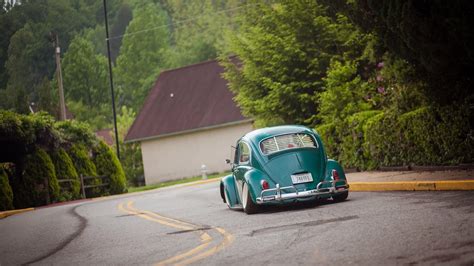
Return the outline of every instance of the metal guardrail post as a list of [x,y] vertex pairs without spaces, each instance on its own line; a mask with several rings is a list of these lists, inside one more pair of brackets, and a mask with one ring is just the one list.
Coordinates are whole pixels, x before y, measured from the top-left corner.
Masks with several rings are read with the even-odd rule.
[[80,178],[81,184],[82,196],[85,200],[86,197],[85,191],[84,180],[83,175],[81,173]]

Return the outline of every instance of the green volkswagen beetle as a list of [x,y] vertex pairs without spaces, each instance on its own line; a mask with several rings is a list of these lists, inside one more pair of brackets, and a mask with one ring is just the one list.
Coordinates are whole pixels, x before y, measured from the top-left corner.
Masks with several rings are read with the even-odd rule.
[[261,205],[284,204],[286,203],[331,198],[335,201],[343,201],[348,197],[349,187],[343,169],[339,163],[327,158],[321,139],[313,130],[303,126],[278,126],[255,130],[248,133],[238,140],[233,161],[227,160],[232,168],[232,174],[222,178],[220,185],[220,193],[223,200],[230,209],[243,209],[248,214],[258,212]]

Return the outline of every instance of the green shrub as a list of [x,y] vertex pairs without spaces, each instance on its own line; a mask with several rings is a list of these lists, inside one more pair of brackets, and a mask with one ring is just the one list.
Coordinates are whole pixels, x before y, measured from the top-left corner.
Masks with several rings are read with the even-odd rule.
[[68,120],[64,121],[56,122],[55,127],[58,131],[63,139],[68,142],[86,145],[90,147],[97,144],[97,138],[88,125],[85,123],[73,120]]
[[425,107],[403,114],[399,119],[399,128],[401,139],[401,157],[406,164],[411,163],[417,165],[429,165],[458,164],[464,162],[468,162],[472,160],[473,139],[469,137],[471,128],[467,114],[468,110],[465,107],[461,108],[455,108],[449,106],[440,108],[429,107]]
[[96,168],[89,156],[89,153],[86,147],[82,144],[74,144],[69,151],[70,156],[74,165],[78,175],[89,176],[96,176],[97,174]]
[[47,204],[47,197],[52,201],[59,199],[59,185],[56,176],[54,166],[48,154],[42,148],[36,148],[34,152],[26,156],[22,168],[23,170],[18,189],[14,191],[15,199],[16,207],[25,207],[38,206]]
[[54,164],[57,178],[60,180],[63,179],[72,179],[73,181],[64,185],[65,189],[61,189],[61,197],[67,200],[80,198],[80,194],[81,186],[79,177],[75,168],[73,162],[70,157],[65,151],[64,149],[60,148],[55,150],[51,154],[51,158]]
[[342,124],[340,125],[342,134],[341,152],[339,158],[340,162],[344,167],[366,169],[369,165],[373,165],[373,162],[370,162],[371,159],[368,153],[364,151],[365,146],[364,143],[365,139],[364,134],[364,126],[368,120],[376,115],[381,113],[381,111],[362,111],[346,118]]
[[2,165],[0,165],[0,211],[3,211],[13,209],[13,194],[11,186],[10,187],[8,176],[6,171],[4,170]]
[[336,123],[332,123],[328,124],[324,124],[319,126],[315,129],[318,134],[319,134],[321,138],[328,157],[337,160],[339,159],[340,151],[340,145],[341,141],[338,132],[339,131],[337,127],[336,128]]
[[94,154],[95,152],[94,161],[99,175],[105,175],[109,176],[110,182],[110,194],[116,194],[123,193],[127,191],[125,174],[121,164],[117,157],[110,147],[103,141],[99,141],[99,143],[95,149]]
[[[89,152],[84,144],[73,144],[69,152],[70,156],[72,160],[78,175],[81,175],[85,177],[97,176],[97,172],[96,167],[91,159],[90,160]],[[94,188],[87,191],[87,197],[93,197],[101,195],[101,188]],[[84,182],[85,185],[98,185],[102,184],[101,180],[97,178],[93,178],[95,179],[90,179]]]
[[372,169],[381,166],[396,166],[403,165],[400,159],[400,139],[397,120],[395,115],[384,112],[370,118],[363,127],[364,133],[364,150],[366,158],[370,158],[367,168]]
[[18,114],[8,111],[0,111],[0,146],[2,147],[2,151],[0,154],[0,161],[19,163],[26,154],[33,152],[37,145],[38,146],[52,148],[57,147],[60,142],[60,137],[58,132],[53,127],[54,123],[54,119],[46,113],[40,112],[35,114],[25,115]]

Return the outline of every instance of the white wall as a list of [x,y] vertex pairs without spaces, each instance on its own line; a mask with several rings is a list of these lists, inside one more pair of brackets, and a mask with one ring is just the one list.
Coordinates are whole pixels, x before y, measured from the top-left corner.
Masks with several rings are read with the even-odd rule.
[[206,164],[209,173],[216,172],[221,172],[230,170],[230,166],[225,163],[225,159],[231,159],[231,146],[235,146],[238,139],[246,133],[253,130],[252,122],[246,122],[240,124],[189,133],[165,137],[142,141],[141,145],[144,167],[145,178],[146,184],[151,184],[186,177],[201,175],[201,165]]

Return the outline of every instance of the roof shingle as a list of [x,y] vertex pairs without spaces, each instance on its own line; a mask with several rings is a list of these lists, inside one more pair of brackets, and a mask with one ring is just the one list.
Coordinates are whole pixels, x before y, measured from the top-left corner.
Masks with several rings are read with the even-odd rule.
[[186,131],[215,126],[223,124],[247,120],[241,113],[240,109],[233,100],[233,95],[227,86],[227,81],[220,76],[224,70],[216,60],[212,60],[176,69],[165,71],[161,73],[152,89],[147,97],[141,110],[128,132],[125,141],[134,141]]

